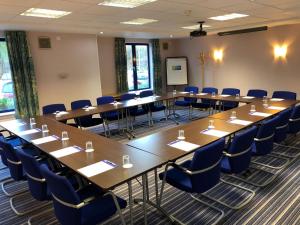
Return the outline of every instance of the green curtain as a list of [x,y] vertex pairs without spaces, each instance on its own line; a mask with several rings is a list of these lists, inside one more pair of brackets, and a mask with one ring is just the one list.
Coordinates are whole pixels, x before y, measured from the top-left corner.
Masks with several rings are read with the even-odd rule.
[[125,39],[123,38],[115,38],[115,66],[116,70],[117,86],[117,92],[120,93],[128,92],[128,88],[127,71],[127,65],[126,48]]
[[38,97],[37,93],[36,80],[33,64],[32,58],[30,54],[27,41],[26,32],[24,31],[6,31],[5,36],[7,44],[9,58],[14,86],[15,97],[16,115],[17,118],[35,116],[39,114]]
[[159,39],[153,39],[152,42],[152,50],[153,68],[153,80],[154,90],[156,94],[161,94],[162,92],[162,82],[161,65],[160,46]]

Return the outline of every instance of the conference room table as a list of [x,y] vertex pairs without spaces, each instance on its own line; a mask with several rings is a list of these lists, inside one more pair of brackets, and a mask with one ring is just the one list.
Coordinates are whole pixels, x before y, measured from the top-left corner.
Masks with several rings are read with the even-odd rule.
[[[90,182],[96,185],[106,191],[110,191],[124,183],[128,183],[130,214],[131,225],[132,223],[132,206],[133,202],[132,195],[132,186],[131,181],[136,178],[141,176],[143,181],[143,196],[145,203],[147,195],[149,197],[146,177],[148,172],[152,171],[166,163],[165,160],[150,153],[145,152],[98,135],[69,126],[46,117],[41,116],[35,118],[37,124],[33,126],[29,126],[29,119],[21,119],[0,123],[2,127],[24,140],[32,144],[50,157],[54,158],[67,167],[80,175]],[[49,130],[47,136],[56,139],[49,142],[37,144],[35,141],[40,140],[44,137],[41,128],[45,123]],[[101,169],[91,168],[100,162],[106,163],[113,168],[101,173]],[[130,168],[123,168],[123,155],[128,155],[133,166]],[[58,156],[59,150],[61,154],[69,147],[75,147],[79,151],[68,154]],[[85,145],[88,140],[92,142],[94,150],[93,152],[85,152]],[[60,137],[63,131],[68,131],[69,140],[63,142]],[[146,206],[144,203],[144,212],[146,212]]]

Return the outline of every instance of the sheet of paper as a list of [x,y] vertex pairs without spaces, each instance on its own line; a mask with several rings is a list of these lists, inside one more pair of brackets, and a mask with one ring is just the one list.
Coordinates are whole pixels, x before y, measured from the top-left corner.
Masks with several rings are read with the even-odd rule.
[[182,94],[188,94],[190,92],[179,92]]
[[42,131],[40,129],[36,128],[37,129],[32,129],[19,132],[18,135],[26,135],[36,133]]
[[101,173],[103,173],[116,167],[117,165],[107,160],[104,160],[99,162],[88,166],[84,167],[80,169],[78,169],[78,171],[87,177],[91,177],[97,175]]
[[57,116],[60,116],[65,115],[70,113],[65,111],[62,111],[53,113],[54,114]]
[[277,110],[282,110],[287,109],[285,107],[271,106],[269,106],[268,109]]
[[272,101],[277,102],[285,100],[281,98],[273,98],[269,100]]
[[252,99],[256,97],[250,96],[245,96],[241,98],[248,99]]
[[80,147],[76,146],[72,146],[68,147],[58,150],[51,152],[49,153],[56,158],[59,158],[69,155],[82,151],[82,149]]
[[174,148],[188,152],[189,151],[196,149],[200,147],[199,145],[195,144],[185,141],[180,140],[176,140],[176,141],[169,143],[168,145]]
[[52,135],[53,136],[49,136],[41,138],[35,139],[31,141],[32,143],[37,145],[50,142],[55,141],[60,139],[56,136]]
[[229,97],[231,95],[222,94],[218,96],[225,97]]
[[207,95],[207,93],[198,93],[200,94],[196,94],[200,96]]
[[228,135],[229,133],[229,132],[213,129],[208,129],[203,131],[202,132],[202,133],[207,135],[219,137],[223,137]]
[[245,120],[233,119],[235,120],[230,120],[229,123],[241,125],[245,125],[246,126],[252,124],[252,122],[250,121]]
[[13,126],[18,127],[26,125],[26,124],[25,122],[21,122],[17,120],[8,120],[10,121],[5,121],[0,123],[1,126]]
[[124,103],[119,102],[113,103],[115,102],[113,102],[109,104],[116,105],[120,105]]
[[250,115],[264,117],[268,117],[272,115],[268,113],[257,112],[253,112],[255,113],[250,113]]

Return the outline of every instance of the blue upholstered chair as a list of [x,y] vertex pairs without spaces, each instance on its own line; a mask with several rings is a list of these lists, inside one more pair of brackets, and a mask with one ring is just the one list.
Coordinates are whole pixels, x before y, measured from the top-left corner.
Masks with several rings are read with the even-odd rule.
[[[166,165],[165,172],[158,175],[162,181],[161,192],[160,196],[159,205],[161,204],[165,182],[180,190],[187,192],[191,194],[200,194],[205,192],[213,188],[219,183],[220,179],[220,164],[222,157],[222,152],[224,148],[225,141],[223,138],[207,146],[201,148],[195,152],[192,160],[185,161],[185,162],[179,165],[174,163],[170,163]],[[214,207],[210,204],[204,202],[192,195],[191,195],[193,199],[197,200],[205,205],[218,211],[222,215],[217,219],[216,223],[221,220],[224,215],[223,211]],[[170,218],[172,221],[177,219],[172,216]],[[172,169],[168,170],[171,165]]]
[[298,95],[294,92],[286,91],[274,91],[272,97],[273,98],[280,98],[288,100],[296,100],[297,96]]
[[[36,158],[28,154],[21,150],[17,151],[16,150],[17,155],[21,162],[27,178],[30,193],[34,198],[35,199],[42,202],[44,202],[40,205],[33,207],[32,207],[27,211],[20,214],[18,211],[18,215],[21,215],[38,210],[47,205],[48,205],[51,198],[50,194],[48,190],[46,181],[42,175],[40,171],[39,163]],[[29,221],[29,225],[32,218],[31,216],[28,221]],[[42,163],[46,164],[46,162],[44,161],[40,163]],[[10,200],[13,201],[13,198]],[[31,202],[28,203],[31,204]]]
[[[212,109],[210,108],[214,109],[216,105],[216,101],[215,100],[201,99],[201,102],[198,102],[192,103],[192,107],[194,108],[207,109]],[[205,87],[202,89],[202,93],[206,93],[211,94],[213,93],[218,94],[218,89],[213,87]]]
[[[279,165],[273,165],[271,161],[264,162],[260,162],[256,160],[252,160],[252,163],[265,167],[272,169],[281,169],[286,166],[289,162],[289,160],[285,158],[273,154],[274,140],[276,127],[277,127],[280,121],[280,116],[278,115],[271,119],[263,121],[259,127],[258,126],[258,131],[253,143],[252,154],[254,156],[267,156],[274,159],[279,160],[284,163],[282,163]],[[252,183],[253,185],[260,186],[265,186],[270,183],[273,179],[265,180],[266,181],[262,184],[257,185],[259,184]],[[272,177],[275,178],[275,176]]]
[[[148,116],[148,111],[141,107],[137,106],[133,106],[128,109],[125,110],[127,110],[127,114],[129,114],[129,119],[131,124],[132,130],[133,128],[133,122],[131,118],[132,116],[134,121],[135,119],[135,117],[138,116],[147,114]],[[123,101],[131,100],[136,98],[137,96],[134,94],[128,93],[120,96],[120,100]],[[150,125],[150,118],[148,118],[149,122]]]
[[296,137],[296,135],[300,130],[300,105],[298,105],[293,108],[292,114],[289,120],[289,131],[287,131],[291,134],[294,134]]
[[251,89],[249,90],[248,91],[247,96],[250,96],[258,98],[262,98],[268,94],[266,90],[258,89]]
[[[109,122],[111,122],[117,120],[118,122],[118,129],[120,129],[120,126],[119,121],[121,116],[119,111],[115,110],[113,111],[105,112],[100,114],[104,121],[104,126],[106,126],[110,137],[110,133]],[[113,96],[103,96],[96,99],[97,103],[97,105],[103,105],[113,103],[115,100]]]
[[[101,118],[93,118],[91,114],[90,116],[86,116],[78,118],[75,118],[75,123],[76,121],[77,126],[81,127],[86,128],[99,125],[103,123],[103,119]],[[72,110],[81,109],[87,106],[92,106],[90,100],[79,100],[71,102],[71,108]]]
[[287,137],[289,123],[289,119],[290,119],[292,113],[292,109],[290,108],[279,113],[279,120],[277,125],[276,126],[275,131],[274,142],[278,144],[282,143]]
[[[184,97],[183,100],[176,100],[174,104],[176,105],[174,106],[184,107],[188,107],[189,109],[189,118],[191,118],[192,103],[196,103],[197,102],[197,98],[189,97]],[[197,94],[199,92],[199,88],[194,86],[189,86],[185,87],[184,91],[189,93],[193,92],[193,94]]]
[[[151,103],[147,105],[143,105],[144,110],[150,110],[150,119],[153,124],[152,114],[153,112],[164,111],[165,113],[165,117],[166,115],[166,106],[160,103],[156,102],[155,103]],[[153,96],[153,91],[151,90],[148,90],[140,92],[140,96],[141,98]]]
[[125,222],[121,210],[126,207],[126,201],[120,198],[115,196],[112,192],[104,192],[93,185],[90,185],[76,192],[71,184],[66,177],[60,176],[50,171],[46,165],[41,165],[40,169],[43,176],[46,180],[52,196],[55,214],[60,224],[65,225],[84,225],[97,224],[102,222],[106,220],[112,216],[118,211],[123,225]]
[[[222,109],[226,111],[227,110],[228,110],[238,107],[239,103],[240,102],[228,101],[223,101],[222,104]],[[221,94],[235,96],[238,94],[240,95],[240,90],[235,88],[225,88],[223,89]]]

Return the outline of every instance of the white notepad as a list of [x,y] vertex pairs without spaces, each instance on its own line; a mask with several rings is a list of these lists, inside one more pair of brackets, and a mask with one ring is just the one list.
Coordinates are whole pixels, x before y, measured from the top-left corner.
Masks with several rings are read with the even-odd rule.
[[56,158],[59,158],[69,155],[82,151],[82,149],[80,147],[76,146],[72,146],[68,147],[58,150],[51,152],[49,153]]
[[190,92],[179,92],[182,94],[188,94]]
[[204,96],[202,95],[207,95],[207,93],[200,93],[196,95]]
[[277,102],[285,100],[281,98],[273,98],[269,100],[272,101]]
[[36,128],[37,129],[32,129],[19,132],[18,135],[26,135],[36,133],[42,131],[40,129]]
[[201,132],[201,133],[212,136],[221,137],[227,136],[229,133],[229,132],[219,130],[213,129],[208,129]]
[[35,139],[31,141],[32,143],[37,145],[50,142],[55,141],[59,139],[57,136],[51,135],[53,136],[49,136],[41,138]]
[[180,140],[176,140],[176,141],[169,143],[168,145],[174,148],[188,152],[189,151],[196,149],[200,147],[200,145],[195,144],[185,141]]
[[241,125],[245,125],[246,126],[252,124],[252,122],[250,121],[245,120],[233,119],[235,120],[230,120],[229,123]]
[[58,117],[64,115],[69,114],[69,112],[64,111],[61,111],[53,113],[54,114]]
[[222,94],[218,96],[225,97],[229,97],[231,95]]
[[26,125],[26,124],[25,122],[21,122],[16,120],[8,120],[10,121],[5,121],[0,123],[1,126],[13,126],[18,127]]
[[250,96],[245,96],[241,98],[248,99],[252,99],[256,97]]
[[84,167],[80,169],[78,169],[78,173],[79,172],[87,177],[91,177],[97,175],[101,173],[103,173],[116,167],[117,165],[107,160],[104,160],[99,162],[88,166]]
[[264,117],[268,117],[272,115],[268,113],[257,112],[253,112],[255,113],[250,113],[250,115]]
[[269,106],[268,109],[277,110],[282,110],[287,109],[285,107],[271,106]]
[[109,103],[113,105],[119,105],[124,103],[118,102],[114,103],[115,102]]

